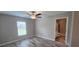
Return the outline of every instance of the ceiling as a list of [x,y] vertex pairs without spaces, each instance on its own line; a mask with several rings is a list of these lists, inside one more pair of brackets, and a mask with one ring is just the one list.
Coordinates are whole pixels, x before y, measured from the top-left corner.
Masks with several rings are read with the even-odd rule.
[[53,15],[61,14],[69,12],[70,11],[43,11],[43,15],[52,16],[50,15],[55,16]]
[[27,18],[28,17],[29,19],[29,15],[27,15],[25,11],[0,11],[0,14],[12,15],[13,16],[25,17]]
[[[31,17],[26,13],[29,11],[0,11],[0,14],[5,14],[9,15],[22,17],[29,18]],[[65,13],[70,11],[42,11],[42,15],[46,16],[50,16],[53,15],[51,16],[55,15]]]

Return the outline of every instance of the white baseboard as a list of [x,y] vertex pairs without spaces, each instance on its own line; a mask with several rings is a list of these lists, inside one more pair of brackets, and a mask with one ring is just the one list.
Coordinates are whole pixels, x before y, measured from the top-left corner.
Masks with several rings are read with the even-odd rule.
[[0,44],[0,46],[1,46],[13,43],[14,42],[16,42],[23,39],[18,39],[20,40],[15,40],[7,42]]
[[37,37],[44,38],[45,39],[55,41],[51,38],[43,37],[39,36],[35,36]]
[[[16,42],[23,39],[20,39],[18,40],[18,39],[17,40],[13,40],[13,41],[5,42],[5,43],[0,44],[0,46],[7,45],[7,44],[10,44],[14,42]],[[42,37],[41,36],[36,36],[37,37],[43,38],[49,40],[55,41],[52,38]],[[35,36],[35,35],[34,35]],[[33,36],[32,37],[33,37]]]
[[[0,46],[1,46],[13,43],[14,42],[16,42],[24,39],[17,39],[15,40],[10,41],[3,43],[1,43]],[[33,37],[35,35],[30,36]],[[29,36],[29,38],[30,38],[30,37]]]

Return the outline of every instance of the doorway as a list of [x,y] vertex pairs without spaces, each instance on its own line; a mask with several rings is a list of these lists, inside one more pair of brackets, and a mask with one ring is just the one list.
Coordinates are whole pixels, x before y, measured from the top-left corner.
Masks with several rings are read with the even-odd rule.
[[65,44],[67,39],[66,40],[67,36],[67,31],[66,33],[67,29],[67,17],[63,18],[60,18],[56,19],[56,32],[55,41],[61,42],[61,43]]

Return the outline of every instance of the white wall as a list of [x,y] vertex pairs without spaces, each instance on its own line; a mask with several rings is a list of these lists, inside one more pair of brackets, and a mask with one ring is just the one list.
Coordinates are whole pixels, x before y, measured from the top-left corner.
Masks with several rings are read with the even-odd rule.
[[[0,15],[0,44],[7,42],[8,42],[21,39],[25,39],[32,36],[33,34],[34,36],[34,21],[30,19],[18,17],[6,15]],[[17,23],[16,22],[18,21],[25,21],[26,23],[27,29],[26,27],[27,31],[27,35],[19,37],[18,35],[17,28]]]
[[43,16],[42,18],[36,20],[36,36],[44,38],[49,39],[54,41],[55,40],[55,36],[56,22],[56,18],[62,17],[66,17],[67,15],[68,19],[68,24],[69,22],[68,29],[69,27],[68,32],[68,41],[70,45],[71,43],[70,39],[71,41],[70,37],[71,39],[71,28],[72,24],[71,26],[72,20],[72,12],[68,12],[68,13],[61,14],[53,16],[52,15],[47,17]]
[[[51,20],[54,18],[50,17],[46,17],[46,19],[44,16],[43,18],[36,20],[36,36],[42,37],[48,39],[54,39],[55,38],[54,35],[55,37],[55,32],[54,27],[55,29],[55,23],[54,25],[55,21],[56,20]],[[53,28],[53,29],[52,30],[52,28]],[[52,35],[52,33],[53,33],[53,34]]]

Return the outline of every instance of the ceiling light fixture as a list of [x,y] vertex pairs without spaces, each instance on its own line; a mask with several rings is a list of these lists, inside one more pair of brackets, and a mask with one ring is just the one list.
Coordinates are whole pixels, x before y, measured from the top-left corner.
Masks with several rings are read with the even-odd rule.
[[36,19],[36,16],[34,15],[31,16],[32,19]]
[[30,19],[33,19],[41,18],[42,13],[38,11],[30,11],[26,13],[32,18]]

